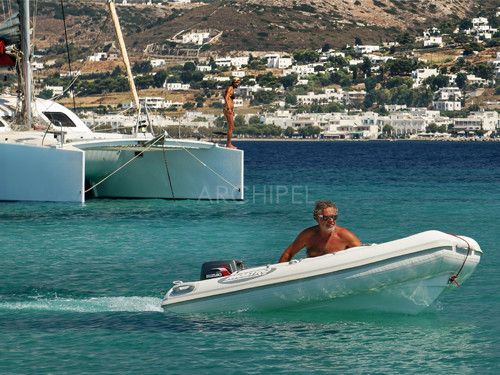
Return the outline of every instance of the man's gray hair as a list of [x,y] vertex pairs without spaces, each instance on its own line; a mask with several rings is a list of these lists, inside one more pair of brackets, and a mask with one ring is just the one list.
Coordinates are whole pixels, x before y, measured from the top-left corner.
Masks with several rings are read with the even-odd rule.
[[336,205],[336,204],[331,201],[327,200],[318,200],[315,204],[314,212],[313,213],[314,217],[316,217],[321,214],[322,214],[324,208],[332,207],[335,209],[336,213],[338,213],[338,209]]

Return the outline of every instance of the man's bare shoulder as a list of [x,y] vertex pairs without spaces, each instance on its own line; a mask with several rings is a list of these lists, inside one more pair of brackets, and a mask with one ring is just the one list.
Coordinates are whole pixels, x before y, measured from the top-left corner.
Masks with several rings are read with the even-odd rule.
[[309,235],[316,234],[318,232],[319,228],[319,226],[317,225],[313,226],[312,226],[305,229],[299,234],[302,235]]
[[319,228],[316,224],[316,226],[312,226],[303,230],[298,234],[297,239],[303,242],[307,242],[309,238],[310,238],[318,233]]
[[350,245],[351,246],[357,246],[361,244],[360,240],[349,230],[345,228],[337,226],[336,231],[338,236],[343,239],[347,241]]

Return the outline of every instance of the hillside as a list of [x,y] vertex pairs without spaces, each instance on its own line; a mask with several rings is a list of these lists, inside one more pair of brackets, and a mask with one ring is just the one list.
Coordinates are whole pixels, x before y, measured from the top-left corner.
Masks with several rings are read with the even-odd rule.
[[[148,44],[154,43],[161,44],[180,31],[210,28],[224,31],[222,36],[209,50],[213,52],[224,53],[241,50],[250,51],[293,51],[300,48],[319,48],[326,44],[338,48],[346,44],[353,44],[356,36],[366,44],[378,44],[384,41],[392,40],[406,30],[416,33],[428,27],[441,25],[450,20],[468,17],[482,9],[491,9],[498,3],[494,0],[296,0],[291,2],[283,0],[221,0],[208,4],[194,4],[158,6],[133,5],[127,6],[116,5],[128,49],[131,54],[140,55]],[[105,4],[101,2],[73,2],[65,4],[66,23],[69,41],[75,46],[99,48],[115,39]],[[39,4],[36,22],[35,44],[39,49],[64,44],[64,30],[60,2],[53,0],[45,0]]]

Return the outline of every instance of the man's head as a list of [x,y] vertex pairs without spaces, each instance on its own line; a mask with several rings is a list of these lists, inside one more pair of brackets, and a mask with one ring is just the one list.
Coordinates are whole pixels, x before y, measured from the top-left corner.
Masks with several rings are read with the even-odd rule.
[[313,212],[315,220],[317,221],[321,229],[328,232],[332,232],[335,230],[338,211],[337,206],[333,202],[325,200],[318,200],[315,205],[314,212]]

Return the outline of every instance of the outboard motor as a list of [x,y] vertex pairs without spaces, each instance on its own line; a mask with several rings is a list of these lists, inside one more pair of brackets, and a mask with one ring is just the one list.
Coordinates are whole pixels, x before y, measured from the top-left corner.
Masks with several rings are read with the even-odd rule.
[[215,261],[207,262],[202,265],[201,271],[200,280],[204,280],[221,277],[228,276],[237,271],[244,269],[244,262],[237,260],[221,260],[219,261]]

